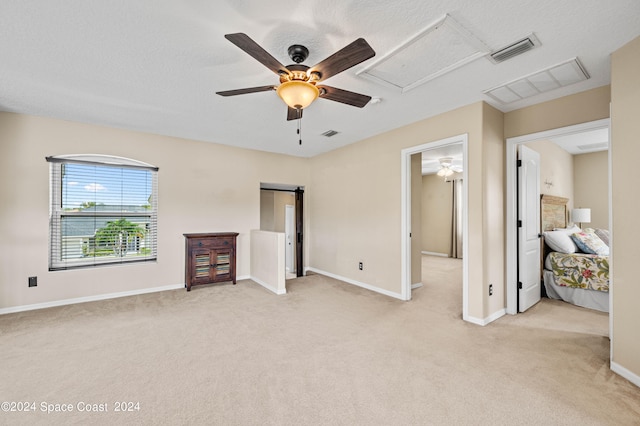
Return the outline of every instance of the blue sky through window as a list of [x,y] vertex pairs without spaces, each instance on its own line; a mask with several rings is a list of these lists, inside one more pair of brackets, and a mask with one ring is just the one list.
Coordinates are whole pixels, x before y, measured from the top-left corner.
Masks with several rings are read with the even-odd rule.
[[114,206],[143,206],[149,204],[149,199],[152,193],[152,172],[148,170],[119,167],[88,165],[71,163],[65,163],[62,180],[62,208],[67,210],[80,208],[87,203],[93,203],[97,205]]

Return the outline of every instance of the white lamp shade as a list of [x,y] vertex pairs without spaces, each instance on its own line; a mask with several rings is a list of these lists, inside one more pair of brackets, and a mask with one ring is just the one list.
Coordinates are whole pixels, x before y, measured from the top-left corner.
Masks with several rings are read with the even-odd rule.
[[437,175],[443,177],[447,177],[451,176],[454,172],[450,169],[446,167],[445,168],[441,168],[437,173]]
[[591,209],[589,208],[579,208],[577,209],[573,209],[572,212],[572,219],[574,223],[589,223],[591,220]]

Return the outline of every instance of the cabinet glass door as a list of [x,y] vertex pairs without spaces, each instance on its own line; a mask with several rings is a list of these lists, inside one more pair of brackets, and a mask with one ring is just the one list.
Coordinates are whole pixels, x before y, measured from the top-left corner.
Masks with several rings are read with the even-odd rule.
[[212,267],[212,258],[210,250],[194,250],[193,255],[194,260],[192,264],[192,275],[194,283],[204,283],[209,282],[211,278]]
[[215,252],[215,263],[214,261],[215,269],[215,275],[216,279],[222,279],[231,276],[231,252],[224,250],[219,250]]

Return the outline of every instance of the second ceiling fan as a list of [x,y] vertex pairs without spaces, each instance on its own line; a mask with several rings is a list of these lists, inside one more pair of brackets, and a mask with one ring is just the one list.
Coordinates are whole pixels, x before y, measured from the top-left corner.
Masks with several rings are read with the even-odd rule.
[[247,35],[243,33],[225,34],[227,39],[279,76],[280,85],[271,85],[216,92],[220,96],[231,96],[275,90],[288,106],[287,121],[302,118],[302,109],[308,106],[318,97],[362,108],[371,100],[369,96],[329,86],[317,84],[374,56],[375,52],[363,38],[359,38],[312,67],[301,64],[308,58],[309,51],[305,46],[294,44],[288,48],[288,53],[294,64],[286,66],[283,65]]

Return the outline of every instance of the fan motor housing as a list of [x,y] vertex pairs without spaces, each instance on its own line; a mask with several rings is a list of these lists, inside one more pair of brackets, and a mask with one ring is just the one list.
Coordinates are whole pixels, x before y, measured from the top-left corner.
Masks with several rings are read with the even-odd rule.
[[295,44],[288,47],[288,54],[291,59],[296,63],[300,63],[305,61],[309,55],[309,51],[306,47],[302,45]]
[[309,67],[301,64],[293,64],[286,67],[290,72],[290,75],[286,74],[280,74],[280,82],[292,81],[296,80],[301,81],[307,81],[312,83],[320,79],[320,73],[313,71],[315,72],[308,73]]

